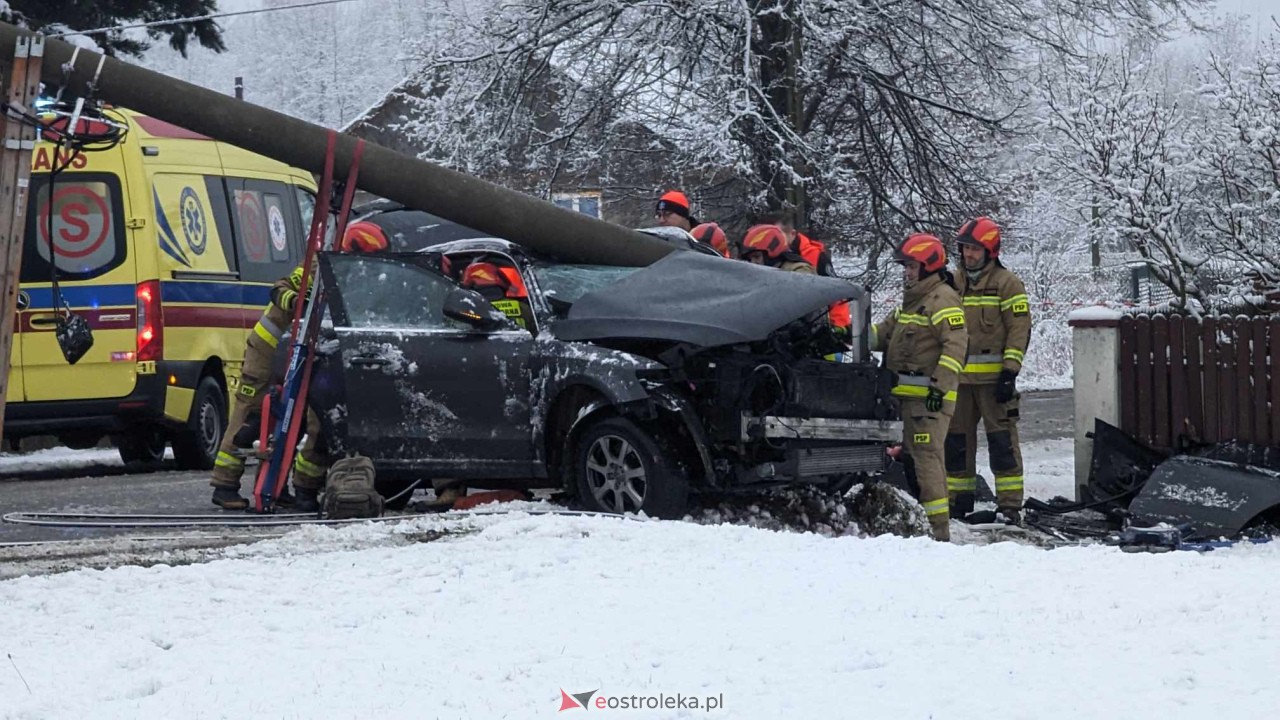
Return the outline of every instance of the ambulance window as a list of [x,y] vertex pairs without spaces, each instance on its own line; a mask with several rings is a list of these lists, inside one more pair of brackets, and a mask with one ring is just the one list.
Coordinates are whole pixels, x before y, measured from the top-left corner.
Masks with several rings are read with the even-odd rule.
[[205,176],[206,189],[211,202],[211,212],[224,255],[227,268],[232,272],[236,272],[238,268],[238,259],[236,255],[234,237],[231,226],[230,201],[223,178],[219,176]]
[[294,199],[289,197],[288,187],[282,183],[253,180],[234,180],[232,196],[242,279],[259,282],[272,282],[286,275],[301,262],[301,233]]
[[299,187],[294,187],[295,193],[297,200],[300,217],[305,232],[308,232],[312,221],[315,208],[315,196],[309,190]]
[[[89,279],[100,276],[121,265],[127,257],[121,190],[118,178],[108,173],[69,173],[58,175],[52,194],[53,246],[60,281]],[[47,282],[51,281],[49,224],[50,218],[50,192],[47,173],[31,176],[20,282]]]

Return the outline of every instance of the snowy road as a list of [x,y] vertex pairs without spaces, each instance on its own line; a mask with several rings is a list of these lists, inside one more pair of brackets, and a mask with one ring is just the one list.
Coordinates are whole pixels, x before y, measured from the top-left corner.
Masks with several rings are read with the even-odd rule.
[[[22,455],[0,454],[0,512],[27,511],[91,511],[116,512],[205,513],[217,510],[210,504],[206,473],[177,471],[170,465],[157,471],[126,474],[114,449],[98,449],[78,451],[56,448]],[[1069,445],[1039,443],[1071,436],[1072,398],[1070,391],[1049,391],[1024,394],[1022,432],[1027,443],[1028,464],[1050,452],[1056,457],[1069,450]],[[68,540],[115,535],[135,535],[137,531],[86,530],[31,527],[0,523],[0,543],[45,540]],[[1038,496],[1071,490],[1060,490],[1063,481],[1055,469],[1053,478],[1028,472],[1028,492]],[[1070,457],[1058,465],[1070,471]],[[979,459],[980,467],[985,467],[985,453]]]

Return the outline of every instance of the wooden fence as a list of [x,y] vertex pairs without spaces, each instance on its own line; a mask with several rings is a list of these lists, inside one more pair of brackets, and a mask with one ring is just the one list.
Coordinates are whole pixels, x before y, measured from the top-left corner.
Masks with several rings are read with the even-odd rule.
[[1280,446],[1280,317],[1206,316],[1202,318],[1161,314],[1129,316],[1120,319],[1120,417],[1122,429],[1154,448],[1177,449],[1196,444],[1238,440],[1269,446]]

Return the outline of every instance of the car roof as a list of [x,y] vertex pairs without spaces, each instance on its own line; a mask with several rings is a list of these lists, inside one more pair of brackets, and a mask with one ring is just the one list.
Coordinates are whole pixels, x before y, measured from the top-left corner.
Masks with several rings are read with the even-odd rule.
[[433,252],[447,254],[465,252],[496,252],[503,253],[513,256],[534,259],[542,259],[523,246],[504,239],[488,237],[476,237],[478,238],[461,239],[434,245],[424,248],[421,252]]

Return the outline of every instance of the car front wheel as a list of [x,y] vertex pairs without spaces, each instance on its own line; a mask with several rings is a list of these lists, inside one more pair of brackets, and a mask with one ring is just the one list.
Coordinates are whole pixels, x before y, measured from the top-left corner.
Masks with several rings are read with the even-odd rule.
[[640,513],[663,518],[680,518],[687,509],[689,490],[688,479],[673,455],[649,433],[625,417],[613,417],[598,421],[585,431],[578,442],[575,463],[576,480],[580,499],[588,509],[611,513]]

